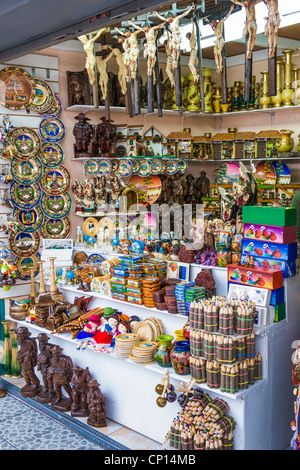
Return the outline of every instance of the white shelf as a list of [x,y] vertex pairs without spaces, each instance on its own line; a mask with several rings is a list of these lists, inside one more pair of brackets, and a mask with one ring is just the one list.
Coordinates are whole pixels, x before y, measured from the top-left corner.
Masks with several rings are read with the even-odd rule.
[[6,291],[2,288],[0,288],[0,299],[6,299],[23,296],[25,297],[29,294],[30,294],[31,287],[30,282],[17,280],[16,284],[13,286],[11,286],[10,290]]

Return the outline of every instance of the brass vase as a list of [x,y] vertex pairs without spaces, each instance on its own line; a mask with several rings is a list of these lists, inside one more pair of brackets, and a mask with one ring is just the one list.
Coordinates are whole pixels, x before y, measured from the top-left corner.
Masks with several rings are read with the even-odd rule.
[[284,106],[292,106],[293,104],[293,99],[294,91],[292,87],[292,56],[294,51],[292,50],[284,50],[283,53],[285,57],[284,70],[284,88],[282,92],[281,96],[283,103]]
[[12,378],[16,379],[21,378],[21,367],[18,360],[17,359],[17,354],[18,350],[17,339],[16,329],[11,329],[10,331],[11,345],[11,366]]
[[228,87],[227,90],[227,98],[228,108],[228,112],[232,112],[232,102],[233,100],[232,95],[233,91],[233,87]]
[[300,134],[298,134],[298,138],[297,151],[300,152]]
[[4,345],[4,353],[3,362],[2,364],[4,373],[3,374],[4,377],[10,377],[12,376],[11,365],[11,343],[9,331],[10,320],[3,320],[1,322],[3,326],[3,333],[4,337],[3,341]]
[[268,71],[263,71],[262,73],[261,71],[262,77],[262,95],[260,99],[260,103],[262,108],[265,109],[270,107],[271,100],[269,95],[268,92]]
[[212,70],[209,68],[203,68],[203,73],[204,91],[205,111],[206,112],[211,113],[213,112],[212,101],[212,82],[211,84]]
[[280,130],[281,136],[276,142],[276,148],[278,152],[289,152],[293,150],[294,144],[294,139],[290,136],[295,132],[291,130],[283,129],[285,130]]
[[221,106],[222,98],[221,87],[217,86],[213,88],[213,93],[212,100],[213,108],[215,113],[220,113],[221,111]]
[[300,103],[300,68],[295,68],[297,69],[293,69],[293,81],[292,86],[294,90],[294,96],[293,100],[295,105],[299,105]]
[[248,109],[254,109],[255,103],[255,94],[256,80],[256,76],[252,76],[251,91],[251,98],[249,102],[247,103],[248,105]]
[[199,104],[199,90],[198,83],[194,80],[193,75],[194,74],[190,73],[188,74],[187,75],[187,104],[186,109],[187,111],[198,112],[200,111]]
[[232,110],[235,111],[239,111],[241,108],[241,95],[240,91],[241,87],[241,82],[239,81],[235,81],[234,84],[232,94]]
[[272,107],[281,107],[282,105],[282,99],[281,95],[282,91],[282,78],[283,60],[280,56],[278,59],[277,57],[276,68],[276,94],[275,96],[271,96],[271,101]]

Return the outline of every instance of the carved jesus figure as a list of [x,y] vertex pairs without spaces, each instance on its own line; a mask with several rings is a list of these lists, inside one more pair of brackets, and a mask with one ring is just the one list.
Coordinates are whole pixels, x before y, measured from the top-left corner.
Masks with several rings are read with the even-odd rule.
[[192,73],[193,77],[196,82],[199,81],[199,74],[198,74],[196,69],[197,55],[196,44],[197,42],[195,34],[195,27],[193,19],[191,19],[192,25],[192,32],[187,32],[186,36],[189,41],[191,50],[190,53],[189,61],[188,65]]
[[78,38],[83,45],[83,49],[84,49],[86,55],[86,59],[85,68],[86,68],[91,86],[93,86],[95,82],[95,69],[96,59],[94,53],[94,44],[97,39],[104,33],[109,31],[109,28],[101,28],[95,35],[95,36],[90,39],[89,39],[87,35],[82,35],[78,37]]
[[265,18],[267,21],[265,27],[265,32],[264,30],[265,35],[269,34],[269,57],[273,59],[277,44],[279,26],[281,22],[278,7],[278,0],[263,0],[268,9],[269,17]]
[[261,2],[263,0],[246,0],[243,2],[236,0],[230,0],[235,4],[239,5],[245,8],[246,14],[246,18],[245,27],[243,33],[244,38],[249,32],[249,38],[248,42],[246,55],[247,59],[251,59],[253,50],[255,43],[257,28],[255,8],[255,5]]
[[[215,44],[214,47],[214,52],[215,60],[217,67],[217,72],[221,73],[223,69],[223,64],[222,53],[224,46],[225,42],[223,36],[223,25],[226,20],[231,14],[234,9],[233,5],[230,10],[226,16],[222,19],[218,20],[214,19],[209,22],[209,23],[215,34],[216,38]],[[209,21],[206,17],[205,20]]]

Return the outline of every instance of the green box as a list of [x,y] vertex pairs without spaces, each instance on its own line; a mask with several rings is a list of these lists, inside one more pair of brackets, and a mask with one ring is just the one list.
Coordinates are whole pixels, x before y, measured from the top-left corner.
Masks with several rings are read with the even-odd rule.
[[275,306],[275,317],[274,322],[278,322],[284,320],[286,316],[286,304],[284,303],[278,304],[280,305]]
[[264,225],[279,226],[292,226],[296,225],[296,208],[292,207],[280,207],[258,206],[244,206],[242,210],[243,223],[258,224]]

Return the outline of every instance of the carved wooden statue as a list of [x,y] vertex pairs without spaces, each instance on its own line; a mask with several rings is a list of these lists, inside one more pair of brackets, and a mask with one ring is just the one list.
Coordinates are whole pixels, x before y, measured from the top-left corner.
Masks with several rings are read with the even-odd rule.
[[135,79],[137,74],[139,50],[137,42],[137,35],[140,33],[137,30],[133,32],[127,29],[124,33],[117,28],[114,29],[121,35],[123,36],[128,40],[123,42],[123,47],[126,54],[124,58],[125,59],[124,63],[127,67],[129,64],[130,74],[130,79]]
[[171,42],[170,37],[168,31],[167,32],[168,39],[164,42],[166,52],[167,62],[166,69],[166,73],[171,83],[171,87],[175,87],[175,80],[173,72],[173,62],[172,55]]
[[31,333],[29,332],[28,328],[20,326],[17,330],[17,341],[20,348],[17,353],[17,359],[19,363],[22,368],[23,375],[25,380],[25,386],[21,387],[21,392],[22,396],[27,397],[35,397],[40,393],[42,389],[40,385],[40,381],[36,375],[34,369],[37,364],[37,355],[38,351],[37,344],[35,339],[30,337]]
[[106,100],[107,98],[108,81],[109,79],[107,71],[107,63],[110,59],[112,57],[113,53],[112,52],[105,58],[100,57],[102,56],[96,56],[96,61],[97,67],[99,74],[99,83],[101,90],[103,99]]
[[102,393],[96,380],[91,380],[88,385],[89,390],[87,396],[87,401],[90,414],[87,419],[87,423],[92,426],[97,428],[106,426],[106,412],[105,399]]
[[196,48],[197,40],[195,34],[195,27],[193,19],[191,19],[192,25],[192,32],[187,32],[186,36],[189,41],[191,50],[190,52],[189,61],[188,65],[190,69],[193,76],[195,82],[199,82],[199,74],[198,74],[196,69],[197,59],[197,52]]
[[83,46],[86,56],[86,60],[85,67],[87,71],[89,79],[90,84],[93,86],[95,82],[96,77],[95,76],[95,69],[96,59],[94,53],[94,44],[97,39],[104,33],[109,31],[109,29],[107,28],[101,28],[90,40],[87,35],[82,35],[77,38],[82,42]]
[[[54,385],[55,393],[55,397],[51,404],[52,408],[57,411],[67,412],[71,410],[72,400],[72,391],[70,383],[72,378],[73,372],[73,363],[71,357],[62,354],[63,349],[59,345],[55,345],[52,350],[52,355],[50,365],[48,372],[52,377]],[[63,396],[62,389],[63,387],[66,392],[68,397]]]
[[97,125],[96,132],[96,137],[98,146],[101,156],[112,156],[111,151],[112,148],[114,152],[116,141],[116,126],[114,125],[112,120],[108,119],[107,120],[104,116],[100,118],[102,122]]
[[278,32],[281,20],[278,8],[278,0],[263,0],[268,9],[269,13],[269,17],[265,18],[267,21],[265,28],[265,32],[264,33],[269,35],[269,57],[272,58],[274,57],[276,49],[278,37]]
[[90,157],[89,151],[89,147],[93,134],[93,126],[87,122],[91,120],[86,117],[84,113],[79,113],[75,118],[78,122],[74,126],[73,130],[73,134],[75,138],[75,143],[73,147],[74,149],[74,158],[86,157]]
[[78,72],[71,72],[67,71],[68,97],[68,106],[79,105],[90,105],[90,91],[89,82],[86,70]]
[[39,345],[39,354],[37,357],[37,370],[40,371],[43,379],[43,390],[38,394],[37,399],[39,402],[46,403],[50,403],[55,396],[55,394],[52,376],[48,372],[48,368],[50,367],[51,355],[51,351],[54,346],[54,344],[49,343],[49,336],[45,333],[40,333],[37,338]]
[[73,401],[71,407],[71,416],[76,417],[85,417],[89,416],[89,413],[87,400],[87,396],[89,389],[89,385],[88,385],[92,378],[91,374],[88,367],[84,369],[80,367],[75,366],[73,369],[73,374],[71,383],[72,385],[72,399]]
[[[229,12],[224,18],[220,20],[212,19],[209,23],[214,32],[216,39],[214,47],[214,54],[215,60],[217,67],[217,72],[222,72],[223,68],[223,62],[222,53],[224,46],[225,43],[223,35],[223,27],[224,23],[226,20],[231,14],[234,9],[234,6],[232,6]],[[205,20],[209,21],[206,17]]]
[[257,27],[255,8],[255,5],[261,2],[263,0],[245,0],[243,3],[238,0],[230,0],[235,4],[244,7],[246,12],[246,18],[245,27],[243,33],[243,38],[249,34],[249,38],[247,48],[246,55],[247,59],[251,59],[256,37]]
[[125,95],[127,91],[126,78],[126,74],[124,62],[124,54],[117,48],[118,47],[114,48],[109,47],[111,50],[116,59],[116,60],[118,67],[118,79],[121,89],[123,95]]

